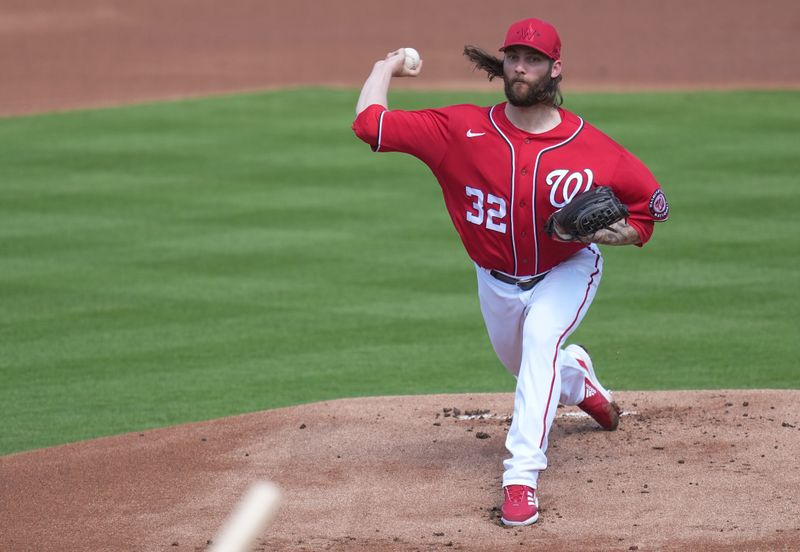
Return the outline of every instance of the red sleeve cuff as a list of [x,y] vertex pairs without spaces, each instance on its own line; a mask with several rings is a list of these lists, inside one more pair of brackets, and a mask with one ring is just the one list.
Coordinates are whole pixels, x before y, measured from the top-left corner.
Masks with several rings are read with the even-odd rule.
[[357,137],[369,145],[376,151],[379,144],[380,136],[380,124],[381,114],[388,109],[380,104],[372,104],[358,114],[352,125],[352,129]]
[[640,248],[649,241],[654,230],[654,225],[653,221],[646,221],[629,218],[627,223],[636,230],[640,238],[640,243],[636,244]]

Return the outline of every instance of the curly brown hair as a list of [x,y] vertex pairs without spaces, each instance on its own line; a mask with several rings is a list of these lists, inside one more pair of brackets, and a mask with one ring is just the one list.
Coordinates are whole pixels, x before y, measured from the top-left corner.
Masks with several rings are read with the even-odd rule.
[[[470,45],[466,45],[463,51],[463,55],[468,58],[474,66],[476,70],[486,71],[489,81],[491,81],[496,77],[500,77],[505,81],[503,69],[503,60],[493,55],[478,47]],[[543,88],[537,96],[537,100],[541,103],[559,106],[563,103],[563,97],[560,90],[560,83],[562,79],[562,74],[556,77],[551,79],[547,86]],[[550,58],[550,67],[551,69],[554,61]]]

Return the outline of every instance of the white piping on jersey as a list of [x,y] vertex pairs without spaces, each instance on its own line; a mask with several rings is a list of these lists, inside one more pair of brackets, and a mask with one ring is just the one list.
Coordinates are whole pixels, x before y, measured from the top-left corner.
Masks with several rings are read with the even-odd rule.
[[514,148],[511,142],[501,130],[494,120],[493,115],[494,109],[501,104],[497,104],[490,109],[489,116],[491,123],[508,145],[511,152],[511,198],[510,221],[510,230],[512,242],[512,250],[514,258],[514,274],[516,274],[518,269],[514,227],[514,212],[516,204],[514,199],[515,181],[515,153]]
[[379,120],[378,138],[377,143],[376,149],[373,151],[378,152],[380,151],[382,132],[382,128],[383,118],[387,110],[385,110],[381,112]]
[[532,209],[532,218],[534,226],[533,230],[535,259],[534,268],[534,274],[538,273],[539,263],[538,233],[536,227],[536,188],[539,162],[541,157],[545,152],[558,148],[567,144],[573,140],[580,132],[584,126],[584,120],[578,116],[579,121],[579,125],[575,132],[568,138],[564,141],[558,144],[542,149],[537,155],[535,162],[533,173]]

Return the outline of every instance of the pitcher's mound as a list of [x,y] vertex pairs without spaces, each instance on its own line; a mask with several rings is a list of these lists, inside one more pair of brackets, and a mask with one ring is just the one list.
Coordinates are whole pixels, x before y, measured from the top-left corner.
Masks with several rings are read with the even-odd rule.
[[275,521],[258,540],[253,550],[521,550],[533,547],[544,550],[800,550],[800,461],[800,391],[744,391],[702,392],[628,392],[615,395],[625,412],[617,432],[604,432],[575,408],[561,408],[550,437],[549,468],[540,478],[541,519],[529,528],[504,528],[499,524],[500,488],[504,442],[514,398],[509,394],[444,395],[337,400],[62,446],[0,458],[2,550],[204,550],[249,483],[259,478],[274,481],[284,490],[284,501]]

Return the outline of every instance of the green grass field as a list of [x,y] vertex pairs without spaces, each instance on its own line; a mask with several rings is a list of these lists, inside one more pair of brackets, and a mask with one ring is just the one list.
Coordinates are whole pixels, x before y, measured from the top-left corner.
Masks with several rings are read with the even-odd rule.
[[[510,391],[514,383],[494,357],[478,310],[473,270],[448,219],[437,184],[420,161],[396,154],[375,155],[350,132],[357,91],[305,89],[230,97],[0,120],[0,342],[0,454],[99,436],[333,398],[370,395]],[[665,187],[673,214],[646,248],[606,249],[605,277],[593,307],[575,338],[590,347],[604,381],[613,389],[799,388],[798,321],[800,317],[800,198],[797,130],[800,126],[800,92],[569,94],[565,105],[618,140],[645,161]],[[474,93],[393,93],[392,107],[412,108],[468,102],[490,105],[499,96]]]

